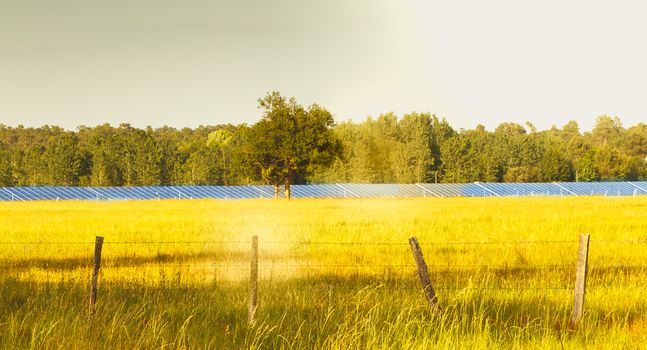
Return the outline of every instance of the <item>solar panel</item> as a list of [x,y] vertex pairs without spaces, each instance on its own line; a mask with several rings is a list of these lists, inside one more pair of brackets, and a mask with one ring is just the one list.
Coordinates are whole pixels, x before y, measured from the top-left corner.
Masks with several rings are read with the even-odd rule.
[[296,185],[292,186],[293,195],[297,198],[324,198],[328,197],[339,198],[343,197],[344,193],[343,188],[335,184],[316,184],[312,185]]
[[0,200],[3,201],[9,201],[14,200],[13,196],[11,192],[4,188],[1,188],[0,191]]
[[[628,196],[647,195],[647,181],[639,182],[608,182],[572,183],[564,182],[542,183],[486,183],[440,184],[330,184],[292,185],[292,197],[297,198],[361,198],[384,197],[459,197],[550,196]],[[227,199],[274,198],[273,186],[263,185],[254,186],[161,186],[139,187],[62,187],[58,186],[18,187],[0,187],[0,201],[61,200],[134,200],[167,199],[189,199],[204,198]],[[283,196],[283,187],[278,195]]]

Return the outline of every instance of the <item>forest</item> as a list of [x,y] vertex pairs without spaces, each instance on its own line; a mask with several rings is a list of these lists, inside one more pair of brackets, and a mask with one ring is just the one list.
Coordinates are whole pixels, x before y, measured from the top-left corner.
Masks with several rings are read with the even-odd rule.
[[[399,117],[391,112],[359,122],[347,121],[330,124],[327,128],[337,140],[338,148],[327,162],[312,162],[302,171],[292,174],[291,183],[458,183],[479,181],[486,182],[610,181],[647,179],[647,124],[641,123],[625,128],[617,117],[599,116],[591,131],[582,132],[574,120],[562,126],[539,131],[531,124],[503,123],[491,131],[480,124],[473,129],[455,129],[444,119],[429,113],[414,112]],[[272,136],[254,131],[254,125],[220,125],[178,129],[169,127],[139,129],[128,124],[119,125],[79,126],[74,132],[56,126],[26,127],[20,125],[13,127],[0,124],[0,186],[136,186],[159,185],[243,185],[269,182],[256,168],[257,162],[249,160],[250,146]]]

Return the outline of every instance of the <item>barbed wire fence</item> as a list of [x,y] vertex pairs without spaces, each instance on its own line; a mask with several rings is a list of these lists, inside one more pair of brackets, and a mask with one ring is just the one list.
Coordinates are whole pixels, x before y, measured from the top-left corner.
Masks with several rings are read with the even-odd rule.
[[[328,263],[258,262],[258,247],[287,246],[299,248],[319,246],[364,247],[386,247],[404,250],[411,243],[368,241],[353,241],[273,240],[257,241],[256,249],[251,251],[252,262],[220,261],[216,263],[193,263],[173,260],[173,254],[148,257],[141,263],[132,263],[132,257],[106,259],[101,266],[100,250],[98,239],[94,242],[88,241],[0,241],[0,247],[28,247],[53,246],[59,249],[66,247],[88,248],[86,257],[64,259],[60,261],[39,257],[0,262],[0,270],[3,274],[34,269],[59,272],[74,271],[81,269],[98,273],[102,270],[143,269],[165,269],[174,268],[203,270],[216,269],[238,269],[240,276],[249,272],[250,286],[254,285],[258,288],[259,269],[262,272],[285,269],[300,269],[316,279],[322,270],[346,273],[353,272],[358,275],[391,271],[401,271],[401,278],[415,279],[415,272],[422,273],[412,258],[409,263],[390,264],[386,263]],[[429,286],[422,285],[422,290],[425,294],[433,282],[433,290],[443,293],[455,291],[574,291],[572,276],[584,272],[583,281],[575,281],[575,293],[577,301],[578,285],[583,298],[588,270],[588,251],[584,262],[580,256],[571,263],[548,264],[544,263],[434,263],[426,265],[426,275],[430,282]],[[449,241],[425,242],[419,245],[425,250],[445,247],[540,246],[547,247],[580,245],[580,254],[583,241],[569,240],[520,241]],[[177,240],[169,241],[135,240],[111,241],[101,241],[101,246],[170,246],[191,245],[207,247],[211,245],[238,246],[238,261],[243,260],[251,241],[239,240]],[[513,286],[505,278],[478,285],[460,275],[467,273],[470,277],[476,272],[483,273],[484,271],[499,274],[560,272],[559,281],[564,283],[544,286],[528,285],[526,279],[512,278]],[[599,264],[592,267],[593,271],[610,270],[633,270],[647,274],[647,263],[643,263]],[[621,245],[647,247],[647,239],[642,240],[591,240],[588,244]],[[253,316],[257,306],[249,302],[250,323],[254,322]],[[94,311],[97,286],[93,278],[94,297],[89,308]],[[255,299],[256,291],[250,291],[250,300]],[[623,288],[644,288],[644,286],[623,286]],[[593,289],[605,289],[607,286],[593,286]],[[90,256],[94,244],[94,259]],[[417,288],[413,282],[408,287]],[[497,286],[491,285],[498,282]]]
[[[92,268],[93,264],[89,256],[82,259],[69,259],[66,264],[48,263],[48,259],[40,257],[1,263],[0,268],[38,268],[60,270],[76,268]],[[318,241],[298,240],[292,241],[268,240],[259,242],[260,246],[279,245],[289,245],[295,247],[318,246],[370,246],[409,247],[408,243],[364,241],[349,242],[335,241]],[[517,264],[513,263],[495,264],[471,263],[467,264],[446,263],[442,264],[428,264],[428,266],[445,270],[452,270],[476,268],[501,269],[574,268],[576,264]],[[237,240],[200,240],[146,241],[130,240],[126,241],[104,241],[102,245],[126,245],[132,247],[142,245],[160,245],[164,246],[185,245],[248,245],[251,241]],[[574,244],[579,242],[574,240],[553,240],[551,241],[490,241],[464,242],[456,241],[428,242],[420,244],[424,248],[431,248],[441,246],[541,245]],[[168,267],[209,268],[227,266],[235,266],[248,267],[248,262],[239,264],[222,262],[215,264],[196,264],[170,263],[165,261],[166,257],[173,258],[173,255],[162,254],[161,258],[153,256],[154,264],[147,263],[137,264],[104,264],[102,268],[149,268]],[[322,268],[409,268],[416,267],[412,259],[410,264],[359,263],[353,264],[328,264],[306,263],[301,264],[271,263],[259,264],[263,267],[299,267]],[[91,241],[0,241],[0,246],[16,247],[21,246],[84,246],[91,247],[96,243]],[[647,240],[596,240],[590,244],[607,244],[647,246]],[[597,268],[647,268],[647,264],[612,264],[597,266]],[[119,258],[127,260],[136,258],[135,256],[124,256]],[[33,260],[45,262],[33,264]]]

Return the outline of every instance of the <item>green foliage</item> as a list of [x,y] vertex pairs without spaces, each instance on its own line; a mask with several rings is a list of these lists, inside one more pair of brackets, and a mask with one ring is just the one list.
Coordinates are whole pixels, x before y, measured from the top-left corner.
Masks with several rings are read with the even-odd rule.
[[523,183],[534,182],[538,181],[541,177],[539,168],[534,166],[514,166],[508,168],[504,176],[504,182],[519,183]]
[[264,110],[262,119],[251,127],[247,140],[250,144],[249,165],[255,170],[257,175],[264,183],[274,185],[276,190],[280,184],[285,184],[286,197],[289,197],[289,184],[304,182],[306,177],[311,174],[317,166],[329,165],[341,151],[341,145],[331,129],[334,125],[334,120],[332,114],[322,107],[314,104],[307,109],[298,104],[294,98],[288,100],[275,91],[266,95],[263,99],[259,99],[259,106]]
[[640,123],[628,129],[623,137],[622,147],[627,155],[631,156],[640,157],[644,158],[647,157],[647,124]]
[[574,173],[572,164],[556,149],[549,148],[544,151],[538,168],[541,170],[541,181],[546,182],[560,181],[563,182],[572,181],[574,178]]
[[441,145],[442,162],[444,166],[444,181],[452,183],[471,182],[479,180],[479,172],[477,160],[477,151],[468,137],[460,134],[449,139]]
[[336,125],[330,112],[316,104],[306,108],[274,91],[258,101],[264,117],[253,126],[239,125],[202,126],[195,129],[177,129],[168,127],[139,129],[125,123],[117,127],[106,124],[93,127],[80,126],[74,133],[52,126],[33,128],[0,126],[0,186],[62,185],[67,186],[120,186],[185,184],[220,185],[271,184],[275,186],[297,183],[409,183],[489,181],[493,182],[586,181],[647,180],[647,124],[641,123],[625,129],[618,118],[600,116],[591,132],[581,133],[577,123],[571,120],[562,127],[539,131],[531,124],[501,123],[493,132],[480,125],[473,129],[456,131],[446,121],[428,113],[409,113],[400,118],[391,112],[360,122],[343,122]]
[[80,158],[78,146],[78,136],[70,132],[66,132],[49,138],[43,157],[48,170],[48,183],[57,185],[70,186],[78,184],[80,165]]
[[579,159],[577,166],[577,180],[584,182],[599,181],[600,177],[599,171],[596,164],[595,159],[595,152],[592,150],[590,150]]
[[637,174],[637,170],[635,168],[631,158],[618,150],[607,145],[597,149],[595,156],[595,161],[602,180],[613,180],[617,179],[622,180],[636,180]]
[[599,146],[612,145],[616,145],[621,142],[621,138],[623,131],[622,124],[618,117],[612,118],[606,115],[602,115],[596,119],[596,123],[591,133],[592,140],[594,144]]
[[12,168],[11,160],[9,151],[2,141],[0,141],[0,186],[5,186],[5,187],[13,185]]
[[432,150],[435,142],[432,124],[432,116],[428,114],[411,113],[406,115],[399,121],[400,143],[396,153],[398,162],[394,162],[396,171],[396,182],[401,183],[424,183],[433,181],[433,168],[434,160]]

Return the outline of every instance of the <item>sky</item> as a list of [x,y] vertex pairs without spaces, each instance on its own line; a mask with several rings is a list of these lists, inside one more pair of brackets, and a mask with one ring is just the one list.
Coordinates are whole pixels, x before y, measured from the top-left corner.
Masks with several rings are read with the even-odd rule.
[[555,0],[535,1],[503,0],[477,1],[337,0],[315,1],[281,0],[270,1],[66,0],[0,0],[0,124],[33,126],[58,125],[72,130],[81,125],[129,123],[137,127],[152,126],[194,127],[201,125],[253,123],[262,117],[256,100],[275,89],[307,106],[316,102],[332,112],[337,121],[358,120],[392,111],[400,115],[414,111],[430,112],[445,118],[456,128],[472,128],[481,123],[491,130],[502,122],[532,123],[541,130],[573,120],[589,131],[598,115],[618,116],[626,127],[647,121],[647,22],[643,19],[647,6],[640,1]]

